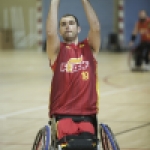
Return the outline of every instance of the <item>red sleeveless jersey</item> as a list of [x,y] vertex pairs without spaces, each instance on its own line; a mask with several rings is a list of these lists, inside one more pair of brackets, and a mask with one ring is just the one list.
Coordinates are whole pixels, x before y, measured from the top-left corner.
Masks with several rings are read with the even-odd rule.
[[149,18],[144,22],[138,22],[138,30],[140,33],[141,37],[141,41],[146,41],[150,42],[150,18]]
[[93,56],[93,54],[87,40],[83,41],[77,45],[72,44],[60,43],[60,51],[55,62],[53,66],[51,66],[54,72],[54,73],[51,84],[50,103],[49,110],[50,108],[50,116],[61,114],[62,115],[89,115],[96,114],[98,110],[97,106],[98,96],[96,85],[97,80],[96,69],[97,62]]

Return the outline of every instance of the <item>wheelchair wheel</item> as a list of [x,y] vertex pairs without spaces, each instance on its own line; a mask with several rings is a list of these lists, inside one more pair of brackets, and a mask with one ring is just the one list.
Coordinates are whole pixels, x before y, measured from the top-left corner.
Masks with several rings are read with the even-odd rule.
[[103,124],[99,125],[101,126],[100,134],[101,138],[102,146],[104,150],[120,150],[120,149],[113,133],[110,128],[111,127],[106,126],[108,125]]
[[141,60],[142,58],[142,62],[141,66],[137,67],[135,64],[136,58],[136,49],[133,49],[129,51],[128,58],[128,62],[129,70],[133,72],[142,72],[149,71],[150,69],[150,68],[147,64],[146,66],[144,62],[143,63],[144,57],[144,52],[141,57],[142,57]]
[[51,143],[50,144],[51,138],[51,134],[50,127],[48,126],[43,127],[42,130],[41,128],[37,134],[35,139],[34,142],[32,149],[33,150],[49,150],[50,145]]
[[134,50],[130,50],[128,56],[128,62],[127,60],[128,66],[130,71],[133,71],[135,67],[135,50],[133,49]]

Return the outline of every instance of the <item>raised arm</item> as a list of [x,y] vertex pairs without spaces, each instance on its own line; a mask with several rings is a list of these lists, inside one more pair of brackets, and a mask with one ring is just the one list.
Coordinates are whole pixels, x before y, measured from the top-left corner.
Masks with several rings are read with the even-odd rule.
[[89,43],[91,46],[94,52],[98,52],[100,48],[101,41],[100,36],[100,26],[99,21],[96,14],[94,10],[90,4],[88,0],[82,0],[82,2],[87,18],[90,28],[88,36]]
[[57,17],[58,13],[58,9],[60,1],[61,0],[51,0],[51,3],[49,9],[47,21],[46,25],[47,41],[47,50],[48,58],[51,60],[52,64],[57,55],[59,50],[60,42],[58,35],[57,27],[58,25]]

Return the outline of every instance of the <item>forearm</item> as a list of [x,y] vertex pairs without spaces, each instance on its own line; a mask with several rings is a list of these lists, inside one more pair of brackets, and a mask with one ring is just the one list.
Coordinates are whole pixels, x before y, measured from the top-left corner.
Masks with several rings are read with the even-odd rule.
[[136,23],[135,26],[133,30],[131,35],[130,42],[134,43],[136,39],[136,37],[138,33],[138,27]]
[[99,21],[95,12],[88,0],[82,0],[82,3],[87,17],[88,23],[89,21],[90,29],[93,30],[99,30],[100,28]]
[[57,24],[58,20],[57,22],[58,9],[60,1],[61,0],[51,0],[51,4],[49,9],[47,21],[46,27],[46,31],[48,35],[52,35],[57,33],[57,28],[58,22]]
[[137,35],[139,31],[138,30],[138,23],[136,23],[132,32],[133,33],[131,34],[136,36]]

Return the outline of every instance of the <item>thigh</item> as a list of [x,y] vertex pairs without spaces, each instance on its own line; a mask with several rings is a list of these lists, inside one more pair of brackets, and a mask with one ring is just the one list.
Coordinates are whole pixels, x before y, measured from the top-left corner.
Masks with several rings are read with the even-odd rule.
[[94,134],[95,133],[94,129],[94,125],[93,127],[92,123],[88,122],[80,122],[78,125],[79,131],[80,133],[84,132],[88,132]]
[[78,134],[78,125],[77,124],[73,122],[71,118],[66,118],[62,119],[58,121],[57,122],[57,138],[60,139],[64,137],[65,136],[74,134]]
[[147,43],[143,42],[142,42],[138,44],[136,50],[137,52],[141,52],[147,47]]
[[147,43],[147,48],[150,53],[150,42]]

